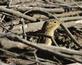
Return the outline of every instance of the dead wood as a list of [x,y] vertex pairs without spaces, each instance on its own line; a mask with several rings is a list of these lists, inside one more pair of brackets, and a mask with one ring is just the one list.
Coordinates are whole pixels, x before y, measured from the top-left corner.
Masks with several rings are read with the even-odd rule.
[[74,16],[76,17],[71,17],[59,18],[59,20],[64,21],[70,21],[77,20],[81,20],[82,18],[81,16]]
[[69,65],[82,65],[79,63],[72,63],[70,64],[66,64]]
[[77,62],[80,62],[81,64],[81,60],[76,58],[73,56],[68,55],[60,53],[61,52],[55,51],[55,52],[51,49],[49,49],[40,45],[39,45],[35,43],[30,42],[20,38],[21,37],[19,37],[15,35],[12,35],[8,34],[10,35],[6,34],[1,34],[2,38],[4,36],[12,39],[13,40],[17,39],[21,42],[25,44],[33,47],[39,49],[52,53],[56,55],[58,55],[62,57],[71,59]]
[[10,59],[6,59],[11,63],[24,65],[34,64],[36,63],[28,60],[19,59],[13,58],[8,58]]
[[14,48],[18,48],[22,49],[26,47],[27,49],[27,46],[19,42],[15,42],[10,40],[6,38],[0,38],[0,46],[1,44],[3,48],[7,49]]
[[51,4],[47,4],[39,2],[33,2],[35,3],[30,3],[26,5],[29,7],[38,7],[36,6],[41,7],[46,8],[44,7],[49,8],[53,8],[58,7],[60,6],[53,4],[55,5]]
[[3,51],[7,56],[16,57],[20,55],[15,53],[14,53],[1,48],[0,47],[0,51]]
[[24,11],[31,10],[40,10],[49,12],[54,13],[60,13],[64,12],[64,9],[62,8],[55,8],[51,9],[47,8],[35,7],[17,7],[17,8],[12,6],[12,8],[15,8],[19,11],[26,12]]
[[68,29],[68,28],[64,26],[66,25],[61,24],[61,28],[62,26],[64,30],[65,29],[66,32],[70,37],[76,45],[80,48],[81,48],[80,43],[76,40]]
[[[46,65],[46,62],[42,62],[38,61],[35,60],[30,58],[30,57],[16,53],[14,53],[10,51],[0,48],[0,51],[3,51],[5,54],[6,55],[9,57],[10,55],[11,57],[7,59],[8,64],[9,63],[20,64],[24,65],[31,64],[39,63],[40,64]],[[25,57],[27,59],[18,59],[15,57]],[[46,60],[49,62],[52,62],[53,64],[57,64],[51,61]],[[44,60],[40,58],[38,58],[41,60]]]
[[76,21],[72,21],[63,23],[65,26],[69,28],[70,27],[77,27],[75,26],[79,27],[77,26],[82,27],[80,25],[82,20],[78,20]]
[[[46,47],[52,49],[54,50],[52,51],[60,51],[58,52],[69,54],[74,55],[78,55],[82,56],[82,55],[81,51],[78,51],[69,49],[62,47],[57,47],[53,46],[55,47],[52,46],[50,47]],[[45,47],[45,46],[44,45],[44,47]]]
[[[61,14],[54,14],[55,16],[60,17],[65,17],[72,16],[76,16],[82,13],[81,11],[74,11],[72,12],[66,12],[65,14],[65,12]],[[68,18],[67,17],[67,19],[68,19]]]
[[3,65],[12,65],[10,64],[5,63],[0,60],[0,64]]
[[3,12],[11,14],[16,16],[22,18],[32,21],[36,21],[36,19],[32,17],[25,15],[17,11],[3,7],[0,7],[0,11]]
[[[82,37],[82,25],[81,21],[82,17],[82,1],[80,0],[44,0],[1,0],[0,3],[0,61],[1,59],[0,63],[3,65],[14,65],[12,64],[25,65],[61,65],[82,64],[82,48],[81,50],[82,43],[81,45]],[[57,19],[61,24],[60,28],[56,29],[53,33],[55,33],[52,37],[45,34],[40,33],[44,31],[43,29],[42,31],[43,24],[49,20],[51,20],[52,19]],[[46,46],[45,43],[37,43],[40,42],[45,42],[44,38],[50,38],[52,42],[52,44],[51,46]],[[57,46],[54,44],[53,43],[56,42]],[[57,23],[55,22],[54,22],[55,24]]]
[[[24,26],[25,32],[34,32],[40,30],[41,30],[42,27],[44,23],[44,21],[40,21],[42,22],[33,23],[25,24]],[[23,33],[22,30],[22,25],[16,25],[11,31],[18,34],[22,34]]]

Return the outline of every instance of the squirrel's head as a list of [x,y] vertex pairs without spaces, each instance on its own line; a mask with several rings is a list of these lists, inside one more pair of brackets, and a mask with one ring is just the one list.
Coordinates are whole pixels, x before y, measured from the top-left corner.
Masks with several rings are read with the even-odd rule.
[[55,28],[59,27],[60,23],[58,20],[54,19],[49,19],[51,20],[47,21],[47,28],[50,29],[57,29]]

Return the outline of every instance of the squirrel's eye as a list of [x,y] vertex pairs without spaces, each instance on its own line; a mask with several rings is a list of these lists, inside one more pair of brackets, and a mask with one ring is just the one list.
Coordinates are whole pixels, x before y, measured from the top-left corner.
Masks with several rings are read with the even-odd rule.
[[55,21],[54,23],[56,23]]

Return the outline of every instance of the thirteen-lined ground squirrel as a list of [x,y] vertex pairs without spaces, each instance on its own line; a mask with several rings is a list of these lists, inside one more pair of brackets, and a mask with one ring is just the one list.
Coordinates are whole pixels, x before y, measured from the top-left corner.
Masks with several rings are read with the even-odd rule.
[[[42,28],[42,29],[44,32],[44,34],[49,36],[53,37],[54,33],[55,30],[60,26],[60,22],[58,20],[54,19],[50,19],[50,20],[45,22]],[[50,38],[46,38],[45,40],[45,44],[48,46],[52,45],[52,40]]]

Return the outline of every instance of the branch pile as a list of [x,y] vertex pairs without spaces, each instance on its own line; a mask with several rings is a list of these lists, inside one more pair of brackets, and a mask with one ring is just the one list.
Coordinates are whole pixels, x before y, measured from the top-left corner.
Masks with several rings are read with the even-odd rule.
[[[0,3],[0,64],[3,65],[73,65],[81,65],[82,63],[82,27],[82,1],[80,0],[1,0]],[[41,32],[43,31],[42,28],[45,22],[52,19],[55,19],[59,21],[61,26],[54,31],[54,35],[53,37],[46,35],[45,35]],[[53,44],[50,46],[46,46],[44,43],[40,43],[43,41],[43,42],[45,41],[41,39],[44,38],[42,39],[49,38],[50,38]],[[55,42],[57,45],[54,44]]]

